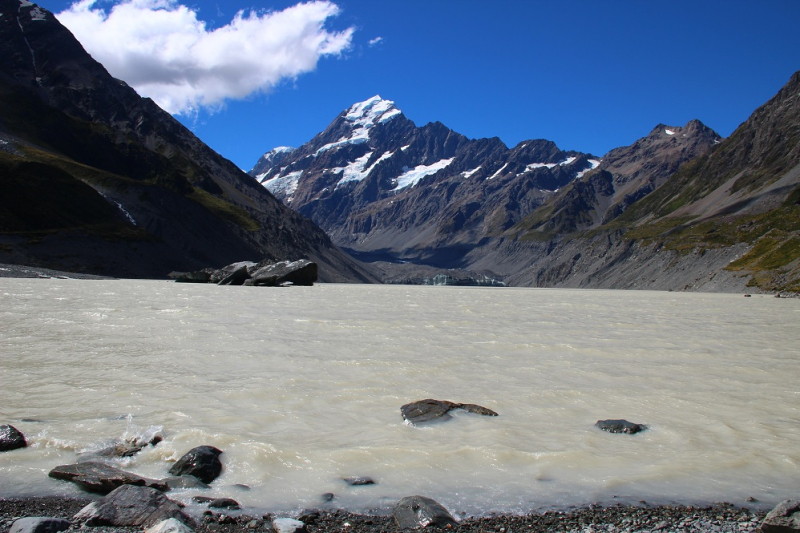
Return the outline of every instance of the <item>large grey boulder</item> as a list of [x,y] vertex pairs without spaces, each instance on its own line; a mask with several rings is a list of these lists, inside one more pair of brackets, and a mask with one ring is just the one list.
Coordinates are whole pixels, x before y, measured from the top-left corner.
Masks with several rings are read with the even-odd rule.
[[257,263],[250,261],[242,261],[227,265],[213,272],[210,278],[210,283],[216,283],[220,285],[243,285],[246,280],[250,278],[250,270],[256,267]]
[[452,526],[456,526],[457,522],[447,510],[440,504],[434,500],[426,497],[416,495],[404,498],[397,503],[393,510],[392,514],[398,526],[402,529],[415,529],[422,528],[432,525],[440,527]]
[[251,279],[246,281],[244,285],[267,286],[277,286],[288,283],[296,285],[311,286],[318,278],[318,273],[317,264],[307,259],[303,259],[296,261],[284,261],[276,263],[270,263],[265,260],[249,270]]
[[800,532],[800,501],[796,500],[785,500],[768,513],[762,522],[759,530],[763,533],[796,533]]
[[410,424],[415,425],[427,422],[438,420],[442,421],[451,418],[449,412],[455,409],[462,409],[472,413],[487,416],[499,416],[496,412],[482,406],[474,404],[466,404],[430,399],[424,399],[401,406],[401,413],[405,421]]
[[101,462],[89,461],[75,464],[58,466],[51,470],[48,475],[52,478],[73,482],[86,491],[103,494],[107,494],[124,485],[131,485],[148,487],[162,491],[170,490],[168,485],[162,481],[142,477]]
[[222,470],[222,465],[219,457],[223,452],[215,447],[206,445],[193,448],[183,456],[170,468],[169,473],[174,476],[193,475],[204,483],[210,483],[219,476]]
[[632,423],[626,420],[620,419],[610,419],[606,420],[598,420],[595,424],[595,426],[605,431],[612,433],[617,433],[634,434],[646,430],[647,426],[643,424]]
[[59,533],[70,528],[72,524],[68,521],[60,518],[40,517],[27,517],[18,519],[11,526],[9,533]]
[[74,519],[89,526],[140,527],[149,528],[166,519],[173,518],[190,526],[195,527],[193,520],[183,512],[178,504],[170,500],[161,492],[152,488],[129,485],[125,485],[116,489],[101,499],[91,503],[85,507],[75,515]]
[[10,425],[0,425],[0,452],[13,450],[26,447],[27,445],[26,439],[22,433],[14,427]]

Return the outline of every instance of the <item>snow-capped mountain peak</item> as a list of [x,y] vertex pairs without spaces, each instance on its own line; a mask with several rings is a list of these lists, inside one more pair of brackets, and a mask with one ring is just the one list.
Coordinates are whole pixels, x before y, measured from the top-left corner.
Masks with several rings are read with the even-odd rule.
[[361,102],[357,103],[350,107],[345,117],[350,122],[357,126],[368,128],[377,123],[383,123],[400,114],[400,110],[396,108],[393,101],[383,99],[378,95]]

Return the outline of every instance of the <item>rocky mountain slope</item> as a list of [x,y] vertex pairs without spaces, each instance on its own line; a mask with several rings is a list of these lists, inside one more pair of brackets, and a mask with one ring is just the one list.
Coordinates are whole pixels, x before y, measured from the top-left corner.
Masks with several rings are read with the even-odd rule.
[[321,281],[369,281],[375,279],[349,256],[334,246],[326,234],[308,220],[282,205],[258,183],[217,154],[149,99],[140,97],[122,81],[112,78],[50,13],[26,0],[0,0],[0,178],[4,191],[0,198],[0,262],[36,265],[66,270],[135,277],[163,277],[172,270],[191,270],[244,260],[309,258],[319,263]]
[[285,203],[313,220],[329,233],[336,243],[358,253],[448,266],[486,237],[501,234],[559,189],[600,164],[599,158],[578,152],[561,150],[554,143],[544,140],[525,141],[510,150],[498,138],[471,140],[437,122],[418,127],[403,115],[393,102],[375,96],[344,111],[321,133],[297,149],[279,148],[264,155],[249,173]]
[[[599,223],[586,223],[587,231],[564,234],[563,230],[580,226],[551,224],[567,204],[560,196],[539,208],[506,233],[503,238],[476,250],[468,261],[471,267],[502,259],[506,262],[509,281],[518,285],[703,290],[727,290],[800,291],[800,71],[772,99],[754,112],[731,136],[681,166],[659,186],[612,218],[606,213]],[[596,181],[603,167],[586,175],[581,184]],[[603,162],[611,161],[613,150]]]

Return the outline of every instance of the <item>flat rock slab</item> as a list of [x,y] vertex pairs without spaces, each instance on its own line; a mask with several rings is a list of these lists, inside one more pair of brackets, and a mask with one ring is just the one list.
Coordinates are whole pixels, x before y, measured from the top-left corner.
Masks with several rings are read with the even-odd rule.
[[89,492],[107,494],[124,485],[148,487],[162,491],[170,490],[168,485],[162,481],[142,477],[101,462],[90,461],[74,464],[57,466],[49,472],[49,477],[72,482]]
[[59,533],[70,528],[72,524],[68,521],[60,518],[40,517],[28,517],[22,518],[15,521],[10,528],[9,533]]
[[632,423],[626,420],[620,419],[611,419],[607,420],[598,420],[595,424],[595,426],[605,431],[612,433],[617,433],[634,434],[646,430],[647,426],[643,424]]
[[13,450],[26,447],[27,445],[26,439],[22,433],[14,427],[10,425],[0,425],[0,452]]
[[417,495],[404,498],[397,503],[393,510],[392,514],[398,526],[402,529],[417,529],[426,527],[430,525],[441,527],[456,526],[457,522],[447,510],[439,503],[429,498]]
[[455,409],[460,409],[465,410],[471,413],[487,416],[499,416],[496,412],[482,406],[474,404],[466,404],[430,399],[422,400],[403,405],[401,408],[401,413],[405,421],[413,425],[438,420],[442,421],[451,418],[449,412]]
[[796,500],[785,500],[768,513],[762,522],[759,530],[763,533],[796,533],[800,532],[800,501]]
[[210,483],[219,476],[222,470],[222,465],[219,457],[223,452],[215,447],[205,445],[193,448],[185,454],[170,468],[169,473],[175,476],[191,475],[194,476],[204,483]]
[[149,528],[162,521],[173,518],[194,528],[194,523],[191,518],[185,515],[178,504],[170,500],[161,492],[153,488],[128,485],[123,485],[99,500],[91,503],[85,507],[75,515],[74,519],[88,526],[139,527]]

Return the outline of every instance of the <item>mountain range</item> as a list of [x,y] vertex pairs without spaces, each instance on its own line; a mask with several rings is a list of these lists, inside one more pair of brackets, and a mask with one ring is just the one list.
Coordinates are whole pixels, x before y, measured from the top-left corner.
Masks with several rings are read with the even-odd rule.
[[[513,285],[701,290],[729,290],[755,286],[768,290],[798,290],[798,211],[798,73],[779,94],[759,109],[726,140],[696,119],[681,127],[660,124],[632,145],[615,149],[602,156],[562,150],[549,140],[528,140],[508,149],[498,138],[471,140],[436,122],[418,128],[390,101],[376,96],[345,109],[326,129],[299,148],[275,148],[261,157],[249,173],[286,204],[316,222],[341,246],[378,269],[385,281],[419,282],[440,268],[501,279]],[[747,231],[731,230],[745,224]]]
[[311,222],[283,205],[248,175],[209,148],[151,100],[140,96],[123,81],[114,79],[49,12],[25,0],[0,0],[0,164],[3,192],[0,196],[0,262],[25,264],[72,271],[132,277],[165,277],[171,270],[193,270],[247,260],[308,258],[318,263],[321,281],[376,281],[368,271],[331,243],[327,235]]

